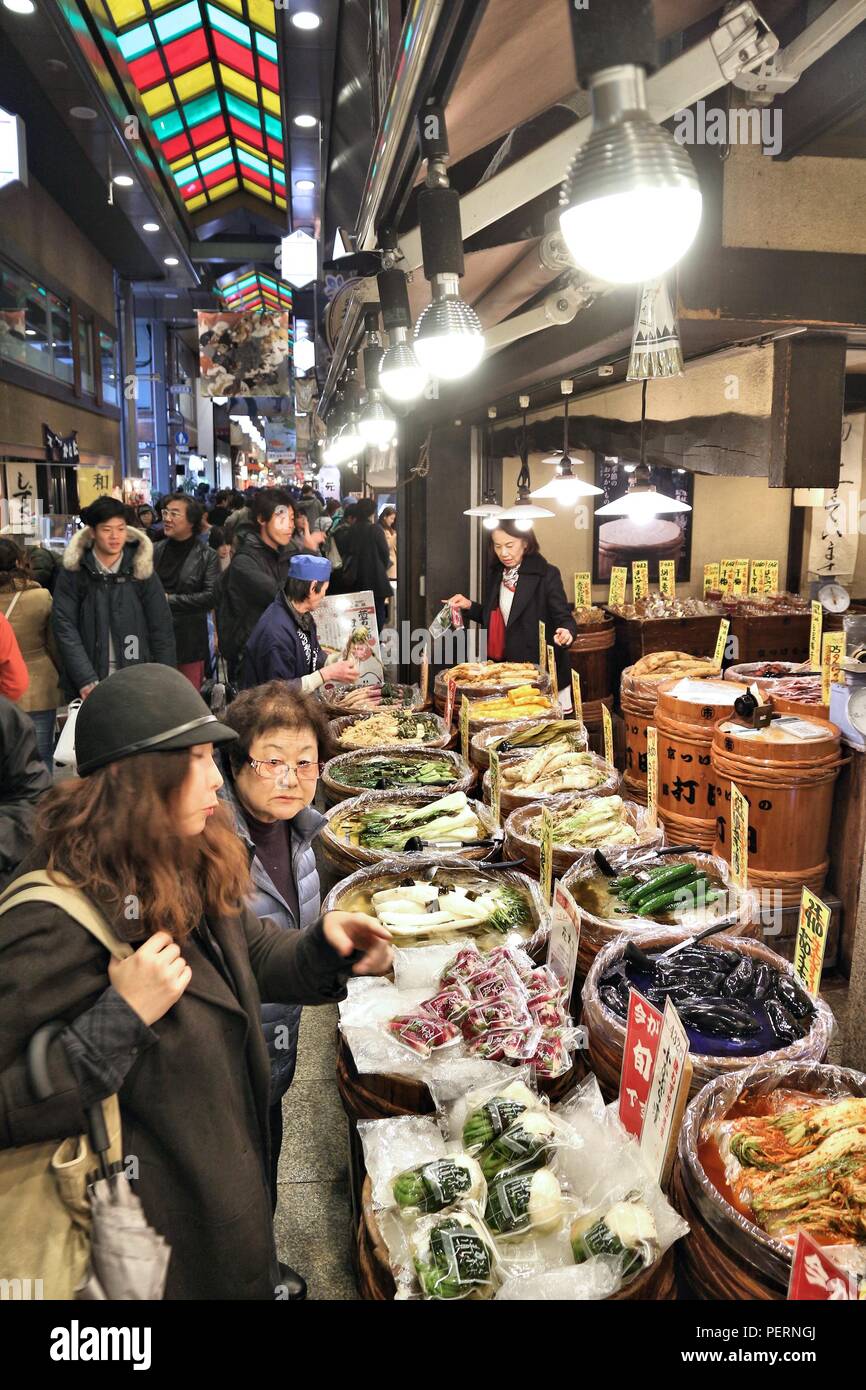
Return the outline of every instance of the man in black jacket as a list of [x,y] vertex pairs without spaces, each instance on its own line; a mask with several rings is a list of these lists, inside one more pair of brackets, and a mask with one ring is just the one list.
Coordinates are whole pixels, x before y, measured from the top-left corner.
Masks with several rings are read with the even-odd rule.
[[173,666],[177,665],[173,625],[163,586],[153,570],[153,544],[144,532],[126,525],[123,503],[104,495],[80,513],[85,526],[67,545],[53,595],[52,625],[62,667],[62,682],[67,699],[86,698],[95,685],[114,671],[130,665],[152,662]]
[[372,524],[372,519],[375,514],[375,503],[373,499],[364,497],[356,505],[356,519],[346,539],[346,551],[344,562],[353,572],[353,590],[357,592],[371,591],[374,596],[378,626],[381,634],[386,618],[388,603],[393,591],[387,573],[390,563],[390,551],[382,528]]
[[4,887],[18,866],[30,852],[37,800],[52,786],[52,778],[38,752],[34,727],[30,718],[7,699],[0,696],[0,888]]
[[167,497],[163,506],[165,537],[154,546],[154,566],[167,595],[174,626],[178,668],[191,682],[197,691],[201,690],[209,653],[207,614],[215,607],[220,573],[218,554],[202,542],[201,535],[204,512],[202,504],[182,491]]
[[222,579],[218,615],[218,634],[220,650],[227,663],[230,679],[236,684],[246,642],[259,618],[286,583],[290,558],[295,551],[293,543],[296,519],[294,506],[286,490],[276,488],[259,491],[249,509],[249,520],[240,521],[236,527],[233,558]]

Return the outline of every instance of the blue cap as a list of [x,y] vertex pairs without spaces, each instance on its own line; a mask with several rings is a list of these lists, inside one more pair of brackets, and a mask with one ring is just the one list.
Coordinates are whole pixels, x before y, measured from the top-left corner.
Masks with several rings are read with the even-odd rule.
[[329,560],[321,556],[311,553],[309,554],[295,554],[290,560],[288,573],[290,578],[306,581],[314,581],[320,583],[327,581],[331,574],[332,567]]

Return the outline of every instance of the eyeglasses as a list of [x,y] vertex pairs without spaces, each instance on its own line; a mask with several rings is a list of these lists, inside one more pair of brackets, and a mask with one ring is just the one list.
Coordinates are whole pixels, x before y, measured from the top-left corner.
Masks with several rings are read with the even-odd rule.
[[277,759],[258,760],[248,756],[246,760],[259,777],[271,781],[276,781],[288,775],[290,771],[294,773],[298,780],[313,781],[319,777],[324,766],[324,763],[303,760],[294,766],[284,761]]

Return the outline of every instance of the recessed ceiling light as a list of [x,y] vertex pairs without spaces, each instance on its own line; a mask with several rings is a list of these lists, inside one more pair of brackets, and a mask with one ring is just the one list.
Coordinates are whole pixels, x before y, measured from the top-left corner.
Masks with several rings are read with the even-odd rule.
[[312,128],[318,124],[317,118],[313,115],[308,113],[303,113],[298,115],[294,119],[294,124],[302,128]]
[[36,7],[32,0],[3,0],[5,8],[15,13],[24,15],[33,13]]
[[172,256],[168,256],[164,258],[164,264],[171,267],[176,266],[179,264],[178,258]]
[[307,192],[315,190],[315,181],[308,179],[300,179],[295,182],[295,189],[300,192]]
[[152,222],[146,222],[142,225],[142,229],[146,232],[154,233],[160,231],[160,223]]
[[299,29],[306,30],[313,30],[319,27],[321,23],[321,19],[319,15],[311,11],[298,11],[292,17],[292,24]]
[[93,120],[97,119],[98,114],[96,110],[87,106],[73,106],[68,112],[73,118],[81,120]]
[[120,174],[113,177],[112,181],[116,186],[125,187],[133,186],[134,180],[129,174]]

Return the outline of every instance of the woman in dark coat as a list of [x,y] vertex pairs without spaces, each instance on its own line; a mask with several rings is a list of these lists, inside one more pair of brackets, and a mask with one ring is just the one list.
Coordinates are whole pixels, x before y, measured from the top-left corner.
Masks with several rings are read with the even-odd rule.
[[543,558],[533,531],[520,531],[512,521],[501,521],[491,534],[486,596],[483,606],[459,593],[443,601],[459,607],[470,619],[483,625],[487,631],[487,659],[496,661],[537,662],[539,657],[539,623],[545,623],[547,644],[555,648],[558,687],[565,697],[570,690],[570,666],[567,649],[577,636],[577,625],[568,604],[559,570]]
[[[14,907],[3,917],[0,957],[0,1149],[73,1136],[85,1130],[85,1107],[116,1092],[119,1098],[125,1161],[149,1222],[171,1247],[167,1299],[271,1299],[283,1297],[275,1251],[268,1180],[270,1067],[260,1021],[261,1000],[312,1005],[341,999],[349,973],[382,973],[391,964],[386,932],[370,918],[354,913],[328,914],[306,930],[290,932],[254,916],[244,904],[250,889],[245,850],[216,794],[222,781],[213,759],[213,745],[234,739],[179,672],[148,664],[120,672],[99,685],[82,707],[76,729],[76,756],[81,779],[58,784],[42,803],[34,853],[20,872],[42,867],[64,872],[103,913],[116,935],[138,947],[126,960],[117,961],[58,906],[38,903]],[[36,1102],[26,1078],[25,1051],[34,1032],[58,1018],[67,1024],[47,1050],[54,1096]],[[23,1274],[8,1267],[0,1231],[0,1278]]]

